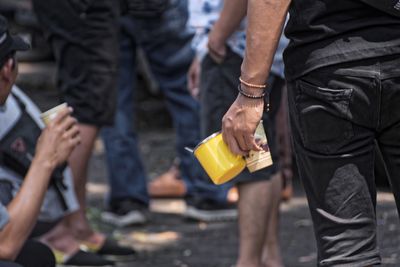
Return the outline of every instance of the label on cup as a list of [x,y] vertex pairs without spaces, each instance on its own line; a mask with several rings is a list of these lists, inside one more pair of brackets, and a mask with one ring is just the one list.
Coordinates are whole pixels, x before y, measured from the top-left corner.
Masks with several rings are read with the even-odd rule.
[[269,148],[266,134],[261,120],[259,124],[257,127],[254,136],[255,134],[255,139],[257,143],[258,144],[264,149],[260,151],[250,151],[248,155],[245,158],[247,167],[249,171],[250,172],[254,172],[269,166],[273,164],[272,158],[271,155]]
[[58,112],[64,109],[65,108],[67,108],[67,103],[63,103],[41,114],[40,116],[45,125],[47,125],[57,116]]

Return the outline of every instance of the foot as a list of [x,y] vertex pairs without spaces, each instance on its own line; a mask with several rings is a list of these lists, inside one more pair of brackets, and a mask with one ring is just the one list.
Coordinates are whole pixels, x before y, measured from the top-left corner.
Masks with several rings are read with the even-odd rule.
[[154,198],[172,198],[183,197],[186,192],[186,187],[183,181],[180,176],[180,172],[178,166],[175,164],[170,167],[168,171],[155,178],[149,183],[148,187],[149,195]]
[[102,221],[113,225],[119,227],[124,227],[134,225],[140,225],[146,223],[148,219],[147,220],[148,206],[133,200],[127,199],[120,201],[111,203],[110,208],[106,211],[102,212],[101,217]]
[[284,267],[284,265],[281,261],[267,260],[267,261],[263,263],[262,267]]
[[231,203],[218,203],[210,200],[189,198],[185,200],[187,207],[184,216],[189,219],[193,219],[195,220],[208,222],[223,221],[229,221],[236,220],[238,216],[238,213],[236,205]]
[[258,263],[246,262],[239,262],[234,266],[237,267],[265,267],[263,266],[262,265]]

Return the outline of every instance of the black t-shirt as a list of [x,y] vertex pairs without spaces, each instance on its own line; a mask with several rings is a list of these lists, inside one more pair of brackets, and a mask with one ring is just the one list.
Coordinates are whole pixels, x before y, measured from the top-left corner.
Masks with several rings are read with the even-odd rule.
[[291,41],[284,54],[286,73],[286,77],[290,80],[301,76],[314,69],[339,63],[389,55],[400,54],[400,18],[385,13],[358,0],[293,0],[289,9],[290,19],[284,32]]

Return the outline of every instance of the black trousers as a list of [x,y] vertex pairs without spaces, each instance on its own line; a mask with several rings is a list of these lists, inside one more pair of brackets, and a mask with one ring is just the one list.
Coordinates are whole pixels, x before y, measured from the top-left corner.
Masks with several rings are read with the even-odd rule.
[[400,201],[400,61],[398,54],[388,57],[384,57],[334,65],[316,70],[288,83],[289,107],[294,146],[300,176],[306,191],[318,246],[318,266],[341,266],[362,267],[381,263],[377,242],[375,208],[376,204],[376,190],[374,173],[375,143],[379,146],[386,164],[398,209]]
[[4,261],[0,261],[0,267],[53,267],[56,265],[54,256],[50,249],[45,245],[41,243],[36,241],[32,241],[28,240],[23,247],[20,252],[15,261],[15,262]]

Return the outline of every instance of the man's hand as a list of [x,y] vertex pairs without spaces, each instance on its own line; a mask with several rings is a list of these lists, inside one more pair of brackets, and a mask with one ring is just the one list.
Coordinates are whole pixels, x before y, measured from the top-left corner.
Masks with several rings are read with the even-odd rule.
[[199,87],[201,70],[201,66],[200,61],[196,55],[193,60],[188,72],[188,89],[193,98],[198,99],[199,93]]
[[247,155],[251,149],[253,150],[259,151],[263,149],[256,143],[254,136],[255,131],[262,117],[264,105],[264,99],[249,99],[239,94],[237,98],[224,116],[222,122],[222,133],[224,141],[226,142],[232,152],[239,155]]
[[35,159],[45,164],[51,168],[53,168],[65,162],[73,150],[80,142],[79,128],[76,124],[77,120],[69,115],[73,112],[71,108],[68,108],[61,111],[54,120],[53,119],[42,132],[37,144],[36,149]]

